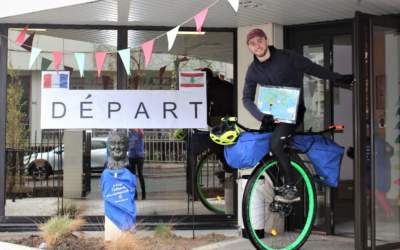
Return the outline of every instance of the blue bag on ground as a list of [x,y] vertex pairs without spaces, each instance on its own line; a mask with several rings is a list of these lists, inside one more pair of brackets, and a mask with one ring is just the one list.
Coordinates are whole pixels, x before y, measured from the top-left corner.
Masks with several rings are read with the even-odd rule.
[[225,159],[229,166],[236,169],[247,168],[252,168],[266,155],[269,150],[269,143],[272,133],[246,132],[242,132],[239,137],[237,143],[232,145],[226,146],[224,148],[224,153]]
[[319,180],[326,185],[333,187],[337,187],[340,174],[340,170],[341,162],[344,151],[344,147],[337,144],[332,140],[328,138],[321,135],[295,135],[293,142],[293,146],[306,154],[313,165],[317,175],[319,176]]

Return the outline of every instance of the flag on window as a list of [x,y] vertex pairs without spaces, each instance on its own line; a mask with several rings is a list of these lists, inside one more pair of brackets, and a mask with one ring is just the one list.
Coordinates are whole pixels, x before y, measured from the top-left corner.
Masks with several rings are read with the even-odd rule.
[[42,74],[42,84],[43,88],[63,88],[68,89],[69,87],[69,71],[61,71],[57,73],[58,72],[52,71],[43,71]]
[[205,72],[180,72],[179,81],[179,86],[185,88],[195,88],[204,87],[205,85],[206,77]]

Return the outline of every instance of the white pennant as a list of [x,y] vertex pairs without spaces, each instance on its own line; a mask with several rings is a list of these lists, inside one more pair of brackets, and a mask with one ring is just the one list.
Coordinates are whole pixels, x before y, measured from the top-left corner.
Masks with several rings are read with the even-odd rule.
[[31,53],[29,63],[29,69],[31,69],[36,59],[39,55],[41,51],[41,49],[33,47],[31,49]]
[[231,5],[235,12],[237,12],[239,7],[239,0],[228,0],[228,1]]
[[167,32],[168,46],[168,51],[170,51],[173,46],[175,40],[178,32],[180,28],[180,25],[177,26],[173,29]]

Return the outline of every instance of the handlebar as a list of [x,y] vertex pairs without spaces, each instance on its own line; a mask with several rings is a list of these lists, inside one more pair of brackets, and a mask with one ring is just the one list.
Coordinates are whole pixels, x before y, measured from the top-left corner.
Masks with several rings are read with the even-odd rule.
[[[344,130],[344,125],[338,124],[333,124],[326,129],[321,131],[312,132],[310,128],[310,130],[305,132],[295,132],[296,135],[319,135],[329,133],[336,133],[343,132]],[[271,131],[256,129],[252,129],[248,128],[241,124],[237,122],[237,118],[235,116],[235,120],[232,119],[232,122],[236,123],[237,126],[241,129],[248,132],[271,132]],[[230,119],[226,120],[226,118],[221,118],[222,122],[230,122]]]

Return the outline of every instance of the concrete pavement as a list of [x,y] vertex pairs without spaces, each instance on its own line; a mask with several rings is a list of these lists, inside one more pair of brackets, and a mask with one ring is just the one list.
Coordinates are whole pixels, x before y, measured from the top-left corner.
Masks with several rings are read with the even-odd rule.
[[[355,249],[354,246],[354,239],[345,237],[334,236],[318,235],[311,235],[311,236],[301,249],[308,250],[322,250],[320,249],[329,250],[338,250],[336,249],[345,250],[351,250]],[[248,239],[238,238],[240,239],[226,240],[228,241],[219,242],[192,249],[194,250],[253,250],[255,249],[252,245]]]

